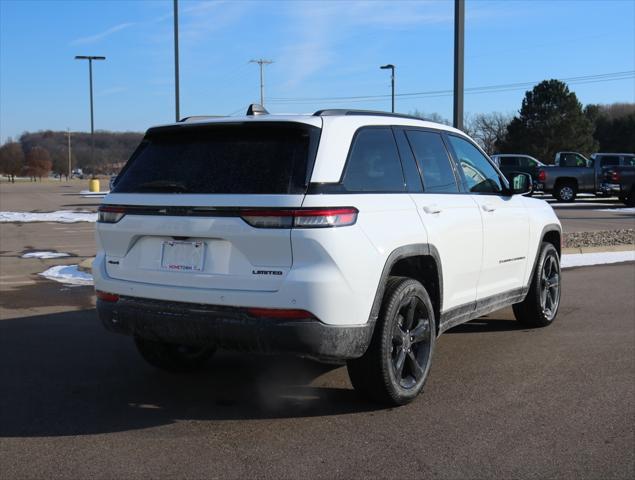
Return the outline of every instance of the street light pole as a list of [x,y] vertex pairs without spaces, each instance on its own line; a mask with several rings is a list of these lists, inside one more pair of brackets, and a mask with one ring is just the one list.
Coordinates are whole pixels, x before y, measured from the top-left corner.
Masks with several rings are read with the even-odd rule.
[[248,62],[251,63],[255,63],[259,65],[260,73],[260,103],[264,108],[264,79],[263,66],[274,63],[272,62],[274,61],[262,59],[254,60],[253,59]]
[[68,168],[67,181],[71,179],[71,173],[72,169],[71,162],[71,135],[70,128],[67,128],[68,146]]
[[93,165],[94,155],[94,124],[93,101],[93,92],[92,69],[92,60],[104,60],[107,58],[103,56],[75,56],[75,59],[82,60],[88,60],[89,64],[89,80],[90,102],[90,110],[91,132],[91,148],[90,159],[91,165]]
[[173,4],[174,18],[174,49],[175,71],[175,120],[177,123],[180,119],[180,98],[179,75],[179,65],[178,26],[178,0],[174,0]]
[[392,103],[391,101],[392,108],[391,110],[393,114],[395,111],[395,65],[391,64],[387,64],[380,67],[380,69],[390,69],[391,71],[391,93],[392,91],[391,97]]
[[454,80],[453,113],[453,126],[458,129],[463,130],[463,126],[464,88],[464,31],[465,9],[465,0],[455,0],[454,48]]

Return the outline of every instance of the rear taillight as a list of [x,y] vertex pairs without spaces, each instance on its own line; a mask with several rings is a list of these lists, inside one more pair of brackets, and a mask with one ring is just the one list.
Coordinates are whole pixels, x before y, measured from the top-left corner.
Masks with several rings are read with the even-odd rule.
[[251,316],[261,318],[286,319],[293,319],[297,320],[304,319],[315,319],[314,315],[305,310],[297,309],[283,309],[261,308],[247,308],[247,313]]
[[540,170],[538,173],[537,177],[540,182],[545,182],[546,180],[546,173],[544,170]]
[[241,212],[241,218],[250,225],[257,228],[318,228],[348,226],[355,224],[358,212],[357,208],[347,207],[329,207],[325,208],[291,209],[288,210],[284,209],[260,210],[256,209],[250,210],[245,210]]
[[121,220],[125,215],[126,211],[124,207],[116,206],[103,205],[98,208],[98,222],[103,223],[115,223]]
[[96,294],[97,298],[103,301],[113,303],[117,302],[119,299],[119,295],[98,290],[96,290]]
[[610,173],[610,177],[611,181],[618,183],[620,180],[620,176],[619,172],[615,171],[611,171]]

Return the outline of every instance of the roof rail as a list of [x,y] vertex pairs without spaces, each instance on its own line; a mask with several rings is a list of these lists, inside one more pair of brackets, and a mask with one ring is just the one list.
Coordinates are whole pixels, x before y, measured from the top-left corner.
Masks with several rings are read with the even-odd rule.
[[179,120],[178,123],[189,123],[194,121],[201,120],[218,118],[222,118],[225,116],[219,115],[210,115],[206,116],[201,115],[197,116],[191,116],[185,117]]
[[362,110],[340,109],[325,109],[316,111],[312,116],[351,116],[355,115],[364,116],[381,116],[402,118],[431,121],[429,120],[411,115],[381,111]]
[[261,105],[259,104],[250,104],[245,115],[250,116],[265,115],[270,113]]

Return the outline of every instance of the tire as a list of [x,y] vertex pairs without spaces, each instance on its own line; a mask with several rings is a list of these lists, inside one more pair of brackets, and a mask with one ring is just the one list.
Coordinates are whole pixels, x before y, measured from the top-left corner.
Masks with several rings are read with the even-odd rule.
[[209,358],[215,353],[215,347],[193,347],[174,344],[145,339],[140,337],[135,337],[135,344],[140,354],[147,363],[161,370],[176,373],[181,373],[195,371],[201,369]]
[[436,336],[436,330],[434,312],[430,298],[426,290],[418,281],[403,277],[390,277],[386,285],[380,312],[369,348],[361,358],[347,361],[347,368],[352,385],[359,394],[368,399],[391,406],[403,405],[412,401],[422,390],[429,372]]
[[552,324],[557,315],[561,297],[561,278],[559,257],[556,248],[551,244],[543,241],[531,282],[528,294],[523,302],[513,305],[513,311],[516,319],[526,327],[544,327]]
[[577,188],[575,184],[571,182],[561,182],[554,188],[553,195],[558,202],[574,202],[576,198],[577,192]]

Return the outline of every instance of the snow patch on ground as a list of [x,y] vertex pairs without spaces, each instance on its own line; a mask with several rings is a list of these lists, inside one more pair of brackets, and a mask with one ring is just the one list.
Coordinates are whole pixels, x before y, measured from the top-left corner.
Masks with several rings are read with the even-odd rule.
[[630,207],[628,208],[619,208],[601,209],[594,210],[597,211],[605,212],[622,213],[631,213],[635,214],[635,207]]
[[48,279],[53,280],[68,285],[87,285],[85,286],[93,285],[93,278],[91,274],[78,270],[78,265],[62,265],[58,266],[54,266],[39,274],[40,275]]
[[35,251],[33,252],[29,252],[24,254],[19,258],[29,258],[50,259],[68,257],[72,256],[67,253],[62,252],[42,251]]
[[82,211],[63,211],[47,212],[16,212],[0,211],[0,223],[19,222],[27,223],[28,222],[54,222],[65,223],[88,222],[97,222],[97,214],[92,212]]
[[600,252],[577,254],[562,254],[561,267],[566,268],[585,266],[616,263],[631,261],[635,261],[635,250],[628,251],[606,252]]

